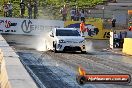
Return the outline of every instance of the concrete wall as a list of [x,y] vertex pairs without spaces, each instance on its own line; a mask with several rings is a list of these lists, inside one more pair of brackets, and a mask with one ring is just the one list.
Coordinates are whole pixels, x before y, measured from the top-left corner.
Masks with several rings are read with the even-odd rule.
[[125,38],[124,40],[123,49],[123,53],[127,54],[132,55],[132,38]]
[[0,35],[0,88],[38,88],[34,81],[33,80],[29,75],[25,68],[24,67],[21,63],[19,59],[19,57],[15,52],[7,43],[5,39]]

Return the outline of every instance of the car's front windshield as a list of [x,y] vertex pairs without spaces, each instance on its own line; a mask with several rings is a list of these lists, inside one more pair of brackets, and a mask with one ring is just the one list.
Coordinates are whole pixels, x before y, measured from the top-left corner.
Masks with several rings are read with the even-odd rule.
[[79,32],[76,30],[70,30],[66,29],[68,30],[61,29],[63,30],[60,29],[58,30],[56,30],[56,36],[80,36]]

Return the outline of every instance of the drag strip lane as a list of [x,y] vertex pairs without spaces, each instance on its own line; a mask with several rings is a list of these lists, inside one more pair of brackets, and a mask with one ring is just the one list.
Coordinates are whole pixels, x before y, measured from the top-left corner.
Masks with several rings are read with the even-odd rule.
[[[125,74],[130,74],[131,76],[132,72],[132,71],[130,67],[129,68],[129,64],[128,66],[124,66],[123,62],[120,66],[119,63],[115,65],[113,64],[114,62],[107,60],[108,61],[103,61],[101,62],[102,59],[98,58],[97,57],[85,54],[75,54],[59,53],[55,54],[51,52],[52,53],[47,53],[50,54],[52,55],[50,56],[56,57],[60,57],[59,61],[60,60],[63,62],[75,64],[77,65],[76,67],[80,65],[80,63],[83,67],[84,66],[88,73],[98,74],[102,73],[103,74],[122,74],[120,73],[124,74],[127,73]],[[129,87],[131,88],[132,84],[131,86],[131,83],[127,85],[121,85],[124,86],[125,86],[125,88]],[[116,86],[120,86],[118,85],[113,85]],[[123,67],[120,67],[121,66]],[[120,87],[122,88],[121,86]]]
[[[92,56],[97,58],[92,58],[93,61],[99,63],[103,64],[110,67],[115,69],[116,71],[117,69],[117,73],[119,70],[119,73],[123,73],[132,74],[132,65],[125,63],[124,63],[120,61],[115,60],[117,59],[114,60],[114,56],[117,57],[121,58],[125,57],[118,54],[116,56],[114,53],[113,58],[113,59],[109,58],[110,55],[109,54],[107,55],[100,56],[96,55],[94,55]],[[80,55],[83,57],[87,58],[88,55]]]
[[[19,56],[26,62],[27,66],[29,66],[29,67],[34,73],[35,74],[37,75],[40,80],[46,87],[47,88],[62,88],[60,87],[64,88],[112,88],[110,84],[109,87],[106,86],[108,85],[102,84],[87,84],[83,86],[78,85],[76,81],[76,76],[78,72],[77,71],[78,67],[78,63],[70,62],[68,62],[65,58],[58,54],[56,54],[52,52],[43,52],[43,54],[41,56],[37,54],[29,53],[25,53],[25,51],[23,52],[19,52]],[[48,80],[51,78],[57,79],[59,78],[61,82],[60,83],[62,82],[63,84],[62,86],[57,84],[56,83],[56,87],[53,87],[53,85],[57,82],[53,80]],[[50,74],[48,70],[43,71],[45,70],[44,69],[45,67],[51,71],[52,71],[53,74],[57,76],[47,75]],[[32,58],[33,57],[34,57],[38,60],[37,61]],[[58,66],[56,66],[56,63],[58,63]],[[43,65],[41,69],[40,65]],[[49,79],[46,77],[49,76]],[[65,62],[63,61],[61,60],[65,60]],[[69,56],[71,56],[70,53]],[[39,63],[36,62],[39,61]],[[24,58],[27,57],[29,58]],[[72,59],[74,58],[69,58]],[[47,72],[48,74],[46,74]],[[52,87],[51,85],[52,83]],[[46,61],[48,62],[45,62]],[[39,64],[40,63],[42,64]],[[63,86],[65,87],[62,87]]]
[[[30,70],[29,75],[31,71],[32,71],[36,77],[36,78],[33,77],[34,79],[39,78],[36,81],[37,84],[41,84],[45,86],[46,87],[40,86],[40,88],[83,88],[132,88],[132,86],[131,85],[127,85],[103,84],[87,84],[83,86],[78,85],[76,81],[76,76],[78,73],[78,66],[81,65],[82,65],[87,72],[91,74],[92,73],[128,73],[132,74],[131,65],[123,62],[119,59],[117,58],[124,58],[125,61],[127,57],[125,56],[123,57],[119,55],[111,53],[112,52],[101,52],[84,54],[74,53],[57,53],[46,51],[48,52],[42,52],[35,50],[31,50],[35,48],[34,47],[33,45],[37,46],[36,42],[33,37],[34,36],[28,36],[20,35],[22,36],[15,35],[9,36],[5,35],[6,40],[12,44],[10,44],[18,54],[20,56],[20,60],[23,61],[24,61],[25,65],[24,66],[30,68],[26,70]],[[97,41],[95,40],[94,44],[98,44],[99,41]],[[30,40],[32,40],[34,41],[30,43]],[[13,42],[13,43],[10,42],[14,41]],[[130,59],[129,63],[131,61]]]
[[[76,83],[71,83],[67,84],[69,83],[64,81],[66,80],[62,79],[65,78],[69,76],[68,74],[65,74],[65,72],[59,68],[55,66],[53,66],[55,65],[51,63],[49,64],[44,64],[42,58],[50,58],[45,56],[47,55],[44,56],[36,57],[36,55],[32,53],[30,53],[18,52],[19,55],[21,60],[26,64],[26,67],[27,65],[39,79],[41,82],[42,83],[43,83],[46,88],[70,88],[72,87],[79,88],[79,85]],[[52,61],[50,62],[54,62],[56,61]],[[59,73],[59,74],[56,73],[60,72]],[[69,79],[68,81],[70,81]],[[48,59],[47,60],[48,62]],[[59,72],[56,72],[57,71]],[[63,77],[64,76],[66,77]]]

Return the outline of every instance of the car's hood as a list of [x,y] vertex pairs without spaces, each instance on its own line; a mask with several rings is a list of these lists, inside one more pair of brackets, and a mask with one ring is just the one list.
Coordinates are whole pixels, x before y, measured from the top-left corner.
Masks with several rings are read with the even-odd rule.
[[70,41],[74,41],[79,42],[84,40],[84,38],[80,36],[56,36],[56,39],[59,40]]

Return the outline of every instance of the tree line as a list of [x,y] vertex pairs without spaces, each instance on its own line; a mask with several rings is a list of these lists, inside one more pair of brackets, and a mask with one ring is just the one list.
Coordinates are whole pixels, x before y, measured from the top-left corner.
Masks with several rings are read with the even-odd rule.
[[40,6],[45,5],[51,5],[55,7],[60,7],[64,5],[64,4],[68,4],[70,6],[76,6],[82,8],[88,7],[92,7],[99,4],[102,4],[106,1],[108,0],[39,0]]

